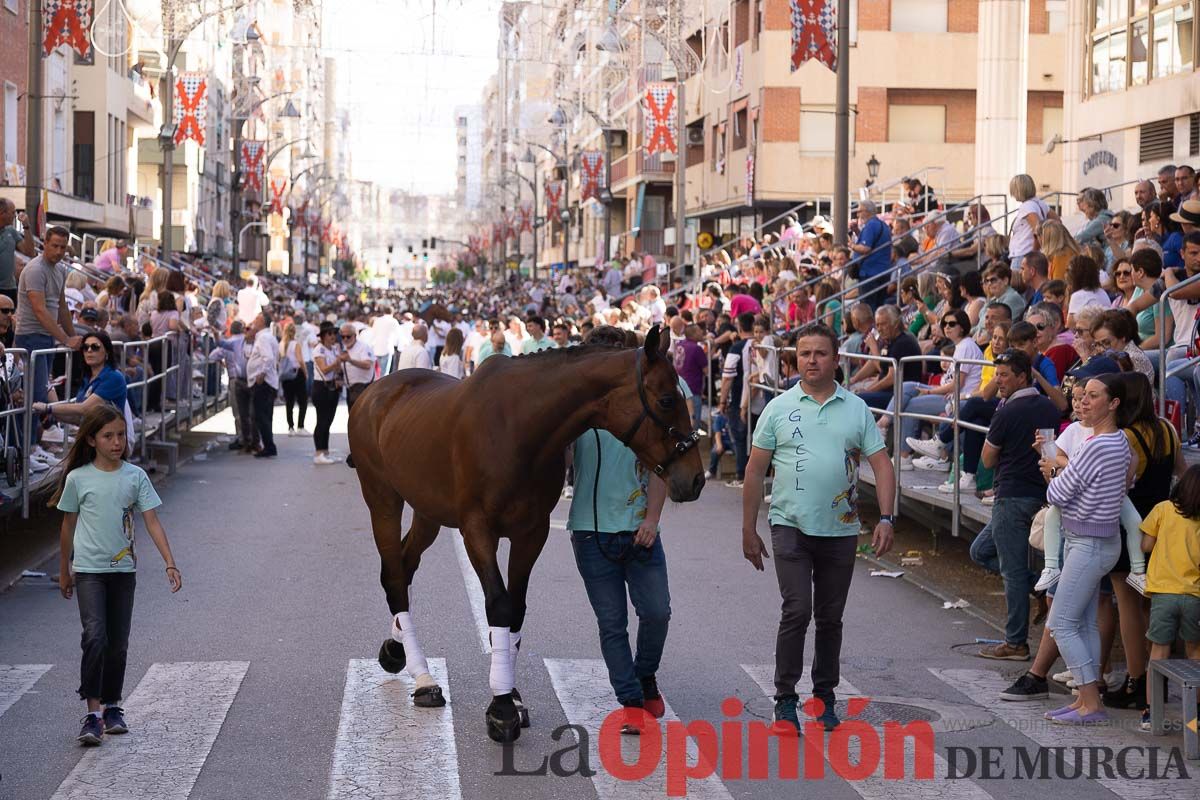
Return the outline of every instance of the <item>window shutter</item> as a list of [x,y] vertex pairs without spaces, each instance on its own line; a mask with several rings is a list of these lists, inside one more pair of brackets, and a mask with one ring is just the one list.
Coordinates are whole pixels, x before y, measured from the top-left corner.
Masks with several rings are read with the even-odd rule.
[[1168,119],[1142,125],[1140,129],[1139,158],[1140,163],[1173,158],[1174,146],[1174,120]]

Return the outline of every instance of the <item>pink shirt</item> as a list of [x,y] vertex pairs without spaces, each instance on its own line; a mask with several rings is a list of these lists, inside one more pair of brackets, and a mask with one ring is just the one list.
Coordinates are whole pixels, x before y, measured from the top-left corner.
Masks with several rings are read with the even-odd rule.
[[103,251],[95,260],[94,265],[96,269],[108,273],[114,274],[121,271],[123,266],[123,261],[119,249],[114,247]]
[[750,312],[756,314],[761,313],[762,310],[760,304],[751,296],[747,294],[738,294],[732,297],[730,305],[730,314],[735,319],[742,313]]

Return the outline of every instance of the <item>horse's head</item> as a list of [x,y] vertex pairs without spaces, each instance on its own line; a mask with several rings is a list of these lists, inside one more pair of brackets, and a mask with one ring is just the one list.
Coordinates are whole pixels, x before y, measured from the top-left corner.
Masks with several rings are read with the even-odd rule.
[[644,346],[636,352],[634,367],[624,388],[613,395],[609,408],[610,430],[629,446],[640,459],[666,482],[671,499],[677,502],[688,502],[698,498],[705,482],[702,459],[698,449],[699,435],[692,428],[687,408],[672,361],[668,353],[669,337],[661,335],[659,327],[654,325],[647,335]]

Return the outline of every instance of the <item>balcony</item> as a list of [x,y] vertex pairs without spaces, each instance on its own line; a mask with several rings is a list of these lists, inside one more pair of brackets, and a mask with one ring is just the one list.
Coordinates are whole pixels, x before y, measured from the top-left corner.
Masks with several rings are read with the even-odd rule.
[[644,149],[639,148],[636,152],[636,172],[648,181],[663,180],[669,181],[673,179],[675,168],[675,159],[665,160],[660,152],[648,156]]
[[635,250],[640,253],[648,253],[657,257],[667,255],[665,243],[665,230],[641,230],[636,240]]
[[629,163],[630,159],[629,155],[624,155],[614,160],[611,165],[610,182],[614,189],[619,188],[619,184],[627,179],[629,175]]

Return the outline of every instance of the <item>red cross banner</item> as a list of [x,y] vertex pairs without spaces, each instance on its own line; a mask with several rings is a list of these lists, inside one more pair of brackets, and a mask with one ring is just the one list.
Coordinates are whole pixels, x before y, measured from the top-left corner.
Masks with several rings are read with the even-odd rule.
[[269,213],[283,214],[283,196],[287,186],[287,177],[275,178],[271,177],[269,184],[271,195],[270,209]]
[[753,150],[749,150],[746,159],[746,185],[745,204],[749,206],[753,206],[754,192],[754,180],[755,160]]
[[563,194],[564,181],[559,180],[555,181],[546,181],[544,188],[547,216],[553,219],[557,218],[560,210],[560,206]]
[[532,233],[533,209],[530,204],[523,204],[519,209],[519,217],[520,221],[519,230],[520,233],[528,232]]
[[837,0],[789,0],[792,41],[790,70],[794,71],[812,58],[824,64],[832,71],[837,72],[836,22],[837,12]]
[[605,180],[604,169],[605,162],[603,152],[596,150],[591,150],[580,153],[581,181],[581,200],[586,200],[597,195]]
[[673,83],[656,82],[647,85],[645,97],[645,146],[647,154],[654,154],[661,151],[674,153],[677,149],[674,134],[677,116],[675,87]]
[[517,228],[517,211],[513,210],[504,214],[505,240],[511,240],[516,238],[518,233]]
[[260,192],[262,188],[266,142],[261,140],[243,140],[239,168],[243,178],[243,189]]
[[199,72],[181,72],[175,83],[175,91],[173,121],[176,126],[174,141],[177,146],[187,139],[193,139],[202,146],[205,144],[205,133],[207,102],[206,74]]
[[493,223],[492,228],[492,241],[496,244],[500,244],[505,240],[504,227],[503,223]]
[[43,46],[44,52],[47,56],[57,47],[66,43],[82,58],[87,59],[91,54],[91,42],[87,33],[92,24],[94,7],[94,0],[43,0],[43,23],[44,33]]

